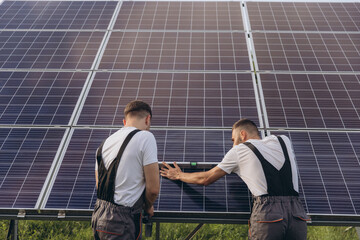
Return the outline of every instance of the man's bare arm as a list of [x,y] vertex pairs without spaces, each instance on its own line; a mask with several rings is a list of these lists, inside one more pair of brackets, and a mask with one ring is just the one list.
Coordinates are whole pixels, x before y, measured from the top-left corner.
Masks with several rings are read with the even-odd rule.
[[225,175],[226,175],[226,172],[221,169],[217,166],[208,171],[203,172],[185,173],[181,171],[181,170],[175,162],[174,163],[175,168],[173,168],[169,165],[167,163],[163,162],[163,166],[160,171],[161,175],[161,176],[166,177],[172,180],[180,180],[187,183],[197,184],[206,186],[214,182]]
[[146,184],[145,197],[145,210],[150,216],[150,218],[153,214],[154,209],[153,208],[153,204],[155,201],[159,193],[160,188],[159,173],[159,168],[158,163],[154,163],[144,166],[144,171]]

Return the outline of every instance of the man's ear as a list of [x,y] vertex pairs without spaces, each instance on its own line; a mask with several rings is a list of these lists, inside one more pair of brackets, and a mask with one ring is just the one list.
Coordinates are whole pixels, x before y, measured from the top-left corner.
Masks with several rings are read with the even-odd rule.
[[147,115],[147,116],[145,120],[146,125],[149,125],[150,124],[151,116],[152,115]]
[[124,127],[126,124],[126,119],[124,117],[123,122]]
[[240,130],[239,135],[241,139],[241,141],[245,142],[247,139],[247,132],[244,130]]

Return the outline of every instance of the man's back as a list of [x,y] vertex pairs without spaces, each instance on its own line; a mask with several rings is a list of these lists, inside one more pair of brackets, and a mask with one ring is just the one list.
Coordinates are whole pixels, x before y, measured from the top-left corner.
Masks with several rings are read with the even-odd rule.
[[98,148],[96,156],[96,168],[95,172],[96,184],[98,193],[92,216],[92,227],[95,240],[106,239],[117,239],[128,240],[141,239],[142,213],[142,209],[151,218],[154,213],[154,203],[159,193],[160,186],[159,181],[159,173],[156,141],[152,133],[149,132],[151,123],[152,113],[151,107],[145,102],[139,100],[135,100],[128,103],[124,110],[124,117],[123,121],[124,127],[106,139],[104,143]]
[[[217,166],[228,173],[235,172],[243,179],[254,196],[260,196],[268,193],[266,180],[261,163],[255,154],[245,144],[240,144],[233,147],[225,156],[222,162]],[[280,144],[276,136],[272,135],[261,139],[250,139],[246,141],[254,145],[268,162],[278,170],[280,170],[285,162],[285,158]],[[290,159],[294,189],[298,192],[298,176],[294,152],[290,140],[285,136],[281,136],[286,145]]]
[[[115,182],[115,187],[114,202],[119,205],[132,207],[138,199],[139,199],[145,188],[144,172],[143,167],[149,164],[157,162],[157,150],[156,141],[152,133],[148,131],[140,131],[130,141],[125,149],[119,164]],[[103,147],[102,154],[104,164],[107,170],[114,159],[115,159],[122,144],[125,139],[130,132],[137,128],[131,127],[124,127],[119,130],[106,139]]]

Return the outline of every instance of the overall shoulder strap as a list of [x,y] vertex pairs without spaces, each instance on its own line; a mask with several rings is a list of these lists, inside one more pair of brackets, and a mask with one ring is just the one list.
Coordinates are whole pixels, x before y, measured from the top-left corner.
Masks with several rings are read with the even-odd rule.
[[277,170],[273,165],[268,162],[254,145],[249,142],[245,142],[244,145],[248,146],[252,150],[259,160],[261,164],[266,178],[267,184],[268,195],[275,196],[298,196],[298,193],[294,190],[293,186],[291,166],[289,157],[287,149],[285,144],[282,138],[278,137],[279,141],[285,157],[285,161],[281,169]]
[[137,132],[142,131],[138,129],[136,129],[134,130],[128,134],[128,135],[124,141],[117,155],[112,164],[115,164],[115,171],[116,171],[121,158],[124,151],[126,147],[132,138]]
[[124,151],[131,139],[136,133],[140,131],[141,130],[136,129],[129,133],[122,144],[116,158],[113,161],[107,171],[102,172],[100,173],[99,171],[99,180],[97,192],[97,197],[100,199],[105,200],[109,202],[114,203],[115,183],[116,175],[119,162]]
[[242,143],[251,149],[249,150],[252,150],[257,157],[261,163],[263,167],[268,168],[272,168],[270,169],[278,171],[274,166],[267,161],[259,151],[252,143],[248,142],[247,142]]
[[278,140],[279,141],[284,154],[285,160],[285,161],[289,161],[290,163],[290,161],[286,145],[282,138],[279,136],[277,136]]
[[249,142],[245,142],[244,144],[252,150],[257,157],[260,162],[262,166],[263,172],[266,180],[267,188],[268,195],[273,196],[277,195],[281,195],[281,187],[279,189],[279,186],[281,186],[281,182],[279,175],[279,171],[271,164],[267,161],[259,151],[253,144]]
[[298,196],[298,192],[295,191],[293,186],[293,182],[292,169],[288,152],[286,145],[283,139],[279,136],[277,136],[278,139],[282,149],[285,159],[284,165],[283,166],[280,170],[280,174],[283,184],[283,190],[284,194],[294,196]]

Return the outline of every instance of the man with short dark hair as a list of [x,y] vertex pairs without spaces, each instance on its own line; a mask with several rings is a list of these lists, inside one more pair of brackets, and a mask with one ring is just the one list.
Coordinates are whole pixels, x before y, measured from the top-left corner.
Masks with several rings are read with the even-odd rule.
[[184,182],[203,185],[209,185],[225,175],[233,172],[243,179],[253,196],[254,203],[250,220],[249,239],[259,239],[263,240],[271,239],[275,240],[288,239],[298,239],[305,240],[307,235],[307,222],[308,218],[302,205],[298,197],[298,175],[294,152],[289,138],[285,136],[276,136],[272,135],[261,139],[256,124],[248,119],[241,119],[233,125],[232,134],[233,148],[226,154],[221,162],[217,166],[206,172],[183,173],[174,161],[175,169],[165,163],[160,172],[162,176],[174,180],[180,180]]
[[159,172],[156,141],[152,133],[149,131],[151,123],[152,113],[150,106],[142,101],[136,100],[127,104],[124,113],[124,127],[113,134],[104,141],[97,151],[97,158],[95,172],[97,191],[97,198],[92,218],[92,226],[95,239],[141,239],[142,209],[151,217],[154,213],[153,203],[156,199],[159,192]]

